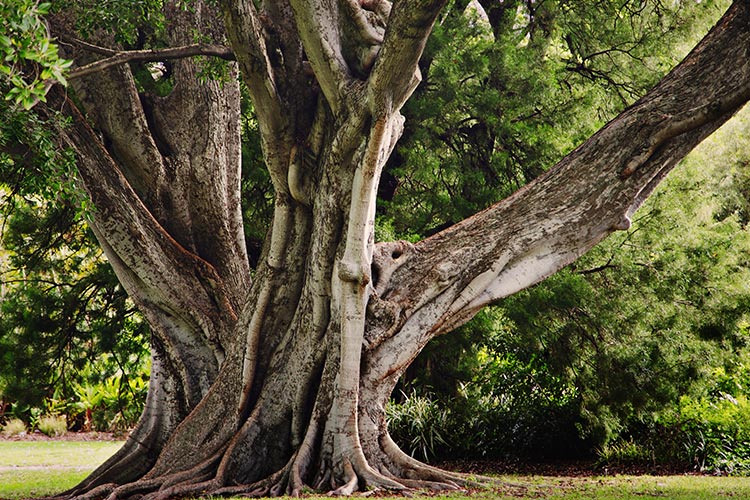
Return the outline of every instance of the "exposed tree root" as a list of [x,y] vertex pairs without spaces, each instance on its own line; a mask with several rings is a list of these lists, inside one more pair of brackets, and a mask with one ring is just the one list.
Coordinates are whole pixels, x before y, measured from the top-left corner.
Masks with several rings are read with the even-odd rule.
[[108,484],[103,484],[92,489],[83,494],[64,495],[56,498],[63,499],[69,499],[74,498],[77,500],[94,500],[106,497],[120,485],[113,483],[106,483]]
[[[285,495],[298,497],[307,490],[325,491],[332,496],[350,496],[359,490],[371,494],[376,491],[397,491],[407,496],[415,490],[448,491],[460,491],[468,487],[478,487],[489,484],[517,487],[524,487],[484,477],[475,477],[443,470],[420,462],[405,454],[387,435],[381,436],[379,457],[372,457],[380,467],[373,467],[366,459],[363,453],[359,460],[356,452],[352,453],[354,459],[340,457],[334,464],[330,458],[322,460],[315,452],[319,427],[313,419],[303,442],[282,468],[263,479],[249,484],[231,484],[227,463],[234,446],[228,444],[197,466],[187,470],[152,478],[148,477],[125,485],[105,484],[74,498],[84,500],[138,498],[142,500],[166,500],[174,498],[220,496],[276,497]],[[314,481],[309,481],[314,467],[317,473]],[[238,433],[232,443],[237,443],[242,433]]]
[[[111,490],[117,487],[117,483],[106,482],[101,484],[102,481],[111,481],[126,471],[131,467],[135,468],[142,465],[147,460],[146,456],[146,452],[138,449],[138,444],[129,447],[127,443],[121,450],[93,473],[82,483],[55,498],[89,498],[89,495],[94,494],[91,498],[96,498],[100,495],[99,491]],[[82,496],[78,496],[79,492],[85,491],[94,487]]]
[[119,450],[80,484],[64,493],[61,498],[74,496],[81,492],[103,485],[108,486],[112,483],[134,480],[146,473],[156,460],[154,449],[158,447],[159,434],[162,422],[156,411],[148,407],[138,426],[131,434],[126,442]]

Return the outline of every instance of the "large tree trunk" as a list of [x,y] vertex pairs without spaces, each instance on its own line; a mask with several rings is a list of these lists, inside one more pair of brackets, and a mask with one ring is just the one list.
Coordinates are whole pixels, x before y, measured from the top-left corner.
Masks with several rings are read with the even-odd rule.
[[[417,62],[443,0],[401,0],[392,7],[386,0],[325,2],[297,0],[264,2],[262,13],[251,0],[222,1],[227,34],[251,97],[260,123],[265,158],[275,189],[275,212],[261,260],[252,277],[244,245],[240,207],[239,86],[235,80],[198,84],[195,63],[184,59],[173,64],[174,90],[166,97],[139,95],[130,68],[119,66],[75,79],[75,94],[87,117],[61,91],[53,91],[47,110],[63,110],[73,121],[60,135],[77,152],[80,175],[95,205],[92,225],[119,278],[148,319],[154,331],[154,366],[145,414],[121,451],[70,492],[68,497],[155,498],[202,494],[299,494],[305,486],[345,494],[363,488],[460,487],[467,479],[417,462],[403,453],[387,434],[384,407],[396,381],[429,340],[467,321],[483,306],[540,281],[572,261],[609,234],[629,227],[630,216],[674,165],[750,98],[750,5],[738,0],[699,46],[652,91],[536,181],[504,201],[420,243],[372,243],[375,200],[380,172],[402,131],[400,109],[419,81]],[[219,38],[222,30],[210,8],[196,1],[194,11],[173,10],[172,43],[187,44],[193,24]]]

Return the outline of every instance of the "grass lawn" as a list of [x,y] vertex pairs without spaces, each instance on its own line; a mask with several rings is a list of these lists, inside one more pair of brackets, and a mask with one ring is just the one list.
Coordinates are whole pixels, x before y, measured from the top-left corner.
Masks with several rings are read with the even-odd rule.
[[628,499],[659,500],[669,499],[692,500],[750,499],[750,477],[722,477],[682,475],[679,476],[614,476],[592,477],[543,477],[505,476],[501,479],[518,484],[522,484],[526,488],[502,488],[499,493],[480,493],[482,497],[496,499],[510,499],[521,498],[525,499],[540,498],[552,500],[624,500]]
[[[447,500],[501,500],[524,499],[573,500],[662,500],[666,499],[695,500],[750,499],[750,477],[719,477],[691,476],[613,476],[591,477],[503,476],[498,479],[508,484],[498,488],[476,491],[467,496],[454,494],[438,497]],[[49,495],[61,492],[73,486],[120,447],[122,442],[85,442],[63,441],[23,442],[0,441],[0,500],[14,500]],[[428,500],[436,497],[416,495],[417,499]]]
[[61,492],[75,485],[97,466],[102,463],[122,446],[122,442],[102,441],[77,442],[73,441],[0,441],[0,500],[12,500],[49,495]]

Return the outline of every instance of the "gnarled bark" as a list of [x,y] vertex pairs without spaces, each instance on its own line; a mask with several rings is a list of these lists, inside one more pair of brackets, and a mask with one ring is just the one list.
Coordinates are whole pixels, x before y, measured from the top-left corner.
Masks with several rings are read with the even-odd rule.
[[[737,1],[703,42],[658,86],[540,178],[502,202],[424,241],[373,244],[375,201],[380,172],[401,133],[404,121],[399,111],[419,80],[417,62],[443,1],[402,0],[393,6],[386,0],[297,0],[266,2],[224,0],[221,7],[234,55],[257,111],[266,162],[275,188],[275,211],[260,263],[252,280],[243,241],[239,202],[239,92],[237,82],[198,84],[195,63],[186,59],[174,64],[174,90],[166,97],[139,95],[130,68],[118,66],[77,78],[75,93],[87,117],[62,92],[54,91],[47,109],[62,109],[73,121],[59,136],[78,154],[80,175],[96,207],[92,224],[116,272],[154,328],[154,369],[146,411],[124,449],[68,494],[72,498],[163,498],[206,494],[297,495],[306,487],[346,494],[366,488],[460,488],[468,479],[427,466],[405,455],[387,434],[384,406],[399,376],[431,338],[461,325],[485,305],[538,282],[568,264],[613,231],[629,228],[630,217],[668,170],[750,98],[750,5]],[[173,11],[172,43],[186,46],[193,14],[205,31],[223,43],[212,9],[195,1],[195,11]]]

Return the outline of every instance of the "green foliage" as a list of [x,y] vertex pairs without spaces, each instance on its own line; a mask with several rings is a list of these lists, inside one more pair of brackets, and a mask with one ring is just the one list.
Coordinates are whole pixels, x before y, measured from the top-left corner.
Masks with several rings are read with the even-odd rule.
[[162,8],[166,2],[162,0],[58,0],[55,4],[56,10],[63,11],[75,21],[76,32],[85,39],[89,38],[92,34],[101,30],[112,34],[114,43],[122,46],[126,49],[145,48],[149,46],[154,48],[160,45],[155,41],[162,39],[166,20],[163,14]]
[[0,91],[5,95],[5,99],[29,110],[37,101],[45,101],[48,88],[52,83],[67,84],[63,73],[71,66],[72,61],[63,59],[59,56],[57,47],[50,38],[43,16],[49,13],[52,3],[42,3],[32,0],[4,0],[0,5]]
[[448,413],[433,398],[412,394],[402,396],[403,401],[399,403],[391,402],[386,406],[386,413],[389,431],[392,437],[411,455],[426,460],[433,458],[444,452],[445,448],[449,445],[443,436],[446,432],[450,432]]
[[750,404],[748,400],[748,384],[750,372],[741,362],[731,374],[722,368],[714,369],[711,377],[700,385],[700,390],[697,394],[681,396],[678,402],[659,412],[629,423],[624,436],[600,449],[598,453],[600,462],[609,465],[632,461],[660,463],[679,463],[690,466],[699,471],[720,474],[750,475]]
[[40,418],[37,424],[38,430],[44,434],[51,437],[56,437],[64,435],[67,431],[67,423],[64,416],[56,415],[47,415]]
[[[508,299],[501,306],[512,323],[502,340],[523,360],[542,360],[541,368],[575,387],[580,398],[581,430],[609,453],[619,453],[629,440],[668,460],[695,460],[716,467],[720,453],[741,461],[747,459],[742,432],[708,424],[719,415],[708,411],[691,417],[687,412],[667,424],[666,416],[686,400],[699,402],[712,397],[712,410],[736,419],[748,393],[744,361],[748,351],[748,318],[750,314],[749,260],[750,236],[742,217],[744,205],[727,196],[728,187],[741,185],[740,169],[732,167],[745,161],[741,150],[748,133],[748,115],[745,111],[691,156],[647,203],[628,232],[616,234],[570,268],[535,287]],[[738,405],[726,403],[723,394],[730,394]],[[720,165],[710,161],[718,157],[726,158]],[[686,456],[683,452],[687,447],[695,450]],[[625,437],[608,446],[618,436]]]
[[600,465],[618,465],[639,464],[646,463],[653,460],[653,456],[649,449],[640,444],[635,442],[631,439],[619,439],[616,441],[605,445],[597,450],[597,454]]
[[77,182],[75,161],[71,151],[60,150],[55,139],[55,128],[65,126],[64,119],[56,115],[46,121],[34,113],[14,108],[4,101],[0,101],[0,114],[3,118],[0,122],[0,198],[3,203],[2,214],[7,214],[13,207],[16,200],[13,195],[25,197],[35,195],[51,202],[60,201],[73,204],[82,214],[88,210],[87,200]]
[[7,437],[11,437],[20,435],[25,434],[27,430],[26,425],[21,419],[15,418],[10,418],[2,427],[2,434]]
[[604,1],[569,4],[565,2],[504,2],[490,8],[490,24],[465,13],[458,2],[451,3],[440,23],[435,27],[420,65],[424,80],[405,107],[406,128],[397,150],[386,165],[380,192],[379,227],[392,227],[395,237],[414,241],[459,221],[510,194],[549,168],[626,106],[645,93],[687,50],[684,39],[696,41],[725,2],[680,2],[668,8],[658,1],[632,2]]
[[[15,197],[15,209],[6,220],[2,243],[4,264],[0,282],[3,298],[0,308],[0,393],[3,400],[16,402],[19,407],[42,408],[48,399],[67,400],[74,398],[76,388],[82,385],[103,383],[122,373],[136,373],[148,357],[147,342],[149,333],[146,323],[136,314],[133,306],[94,242],[93,236],[71,206],[61,206]],[[132,416],[122,417],[132,424]],[[34,415],[27,413],[25,419],[33,419]],[[128,380],[123,380],[123,388],[128,387]]]
[[549,458],[584,454],[589,445],[579,437],[577,429],[582,423],[578,413],[579,397],[575,387],[550,373],[542,363],[521,360],[502,339],[510,324],[500,309],[489,309],[480,313],[476,319],[447,337],[439,339],[436,346],[428,345],[398,386],[410,396],[394,395],[393,408],[399,410],[388,413],[389,431],[397,442],[412,452],[428,458],[455,458],[522,457]]
[[737,398],[727,395],[720,400],[701,399],[697,401],[683,396],[679,404],[678,423],[685,437],[685,450],[687,457],[701,470],[723,473],[749,475],[750,469],[750,404],[744,395]]
[[[145,365],[130,374],[118,373],[104,380],[82,384],[76,384],[74,388],[74,395],[66,404],[66,414],[71,418],[80,422],[83,430],[116,431],[122,432],[133,427],[137,421],[145,405],[148,383],[149,366]],[[89,381],[96,380],[96,365],[89,365],[84,371]]]

